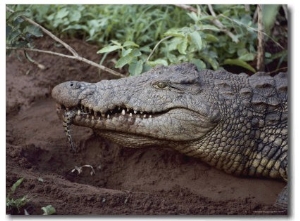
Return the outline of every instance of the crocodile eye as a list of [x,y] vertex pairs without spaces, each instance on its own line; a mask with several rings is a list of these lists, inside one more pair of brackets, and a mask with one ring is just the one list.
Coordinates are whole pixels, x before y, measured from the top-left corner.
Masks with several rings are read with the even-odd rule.
[[158,88],[162,89],[167,87],[169,85],[165,82],[155,82],[153,85],[157,88]]

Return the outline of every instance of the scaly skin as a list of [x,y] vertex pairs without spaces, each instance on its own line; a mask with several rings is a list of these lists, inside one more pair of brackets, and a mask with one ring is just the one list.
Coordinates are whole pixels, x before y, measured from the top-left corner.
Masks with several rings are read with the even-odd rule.
[[171,147],[189,156],[196,157],[207,163],[228,173],[239,175],[276,178],[287,180],[288,176],[288,134],[287,121],[288,117],[287,98],[288,79],[286,73],[281,73],[273,77],[263,73],[258,73],[250,77],[244,74],[234,75],[225,71],[215,71],[207,70],[197,71],[194,65],[188,64],[181,64],[172,66],[155,68],[139,76],[109,81],[105,80],[97,83],[89,83],[72,81],[63,83],[55,87],[52,92],[53,97],[59,105],[57,111],[62,120],[66,110],[77,113],[72,119],[72,124],[93,128],[100,136],[127,147],[137,148],[151,146]]

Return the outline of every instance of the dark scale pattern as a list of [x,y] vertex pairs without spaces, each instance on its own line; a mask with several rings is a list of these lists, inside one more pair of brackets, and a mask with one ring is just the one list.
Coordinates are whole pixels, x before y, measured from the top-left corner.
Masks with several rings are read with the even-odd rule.
[[207,162],[211,165],[230,173],[237,175],[241,175],[260,176],[287,179],[287,166],[288,162],[287,153],[288,148],[287,143],[287,76],[282,73],[274,78],[264,73],[258,73],[250,77],[229,75],[224,78],[224,73],[220,72],[215,74],[209,82],[214,83],[211,89],[214,93],[210,93],[210,100],[216,100],[223,117],[215,129],[207,134],[199,143],[197,148],[189,148],[187,152],[181,151],[187,154],[198,157]]

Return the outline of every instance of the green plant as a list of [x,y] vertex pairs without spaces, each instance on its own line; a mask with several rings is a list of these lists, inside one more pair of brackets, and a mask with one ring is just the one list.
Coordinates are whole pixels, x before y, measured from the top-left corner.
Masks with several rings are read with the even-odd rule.
[[43,215],[52,215],[56,213],[56,209],[51,205],[47,205],[47,206],[41,208],[43,211],[44,212]]
[[9,193],[7,194],[6,199],[6,203],[7,211],[13,211],[15,208],[20,214],[20,209],[25,206],[28,202],[29,200],[26,195],[20,198],[15,199],[10,195],[13,195],[16,191],[19,186],[20,186],[24,179],[25,178],[21,178],[15,182],[12,186]]
[[[113,53],[117,57],[116,68],[127,68],[131,75],[137,75],[156,65],[166,65],[183,62],[192,62],[200,69],[207,68],[215,70],[227,65],[243,67],[251,72],[256,72],[255,65],[258,53],[257,45],[258,33],[256,18],[257,5],[197,5],[193,6],[181,5],[16,5],[16,10],[25,11],[39,23],[60,36],[81,38],[96,43],[102,47],[97,53],[104,53],[100,66],[109,53]],[[276,46],[276,51],[266,50],[265,59],[268,64],[278,60],[280,64],[287,60],[286,44],[287,40],[287,30],[278,35],[271,34],[275,26],[279,31],[280,27],[277,22],[286,22],[288,17],[280,13],[281,8],[286,9],[286,6],[276,5],[268,5],[263,8],[265,26],[264,33],[266,43]]]
[[[129,65],[129,74],[134,75],[139,74],[143,71],[148,70],[149,66],[164,65],[185,62],[192,62],[200,69],[210,68],[216,70],[225,65],[233,65],[242,67],[252,72],[257,71],[251,64],[256,58],[257,50],[256,46],[257,36],[257,25],[253,20],[252,14],[255,9],[254,5],[250,11],[244,5],[215,5],[215,10],[222,12],[217,17],[212,6],[200,6],[186,14],[190,17],[191,21],[180,28],[172,28],[166,31],[162,36],[163,38],[158,42],[149,56],[146,54],[150,52],[135,42],[125,49],[125,46],[118,42],[114,42],[98,51],[98,53],[108,53],[112,51],[119,51],[120,59],[116,62],[116,67],[122,67],[127,64]],[[278,14],[273,10],[278,10],[278,7],[269,7],[268,11],[271,15],[265,20],[270,20],[274,22],[274,17]],[[274,61],[273,57],[267,54],[268,62]],[[273,25],[267,25],[269,33]],[[285,49],[281,54],[288,54]],[[278,44],[275,38],[271,40]],[[125,53],[130,51],[132,53]]]
[[[68,55],[51,51],[37,49],[33,48],[28,45],[26,45],[30,47],[22,46],[15,46],[11,44],[7,44],[6,46],[6,50],[8,51],[12,50],[16,51],[17,50],[23,50],[26,57],[29,61],[35,64],[41,69],[45,69],[45,66],[44,66],[31,58],[27,53],[26,51],[33,51],[41,53],[45,53],[68,58],[78,60],[82,62],[88,63],[90,65],[94,66],[111,74],[115,75],[119,77],[124,77],[121,74],[100,64],[98,64],[85,58],[80,56],[73,48],[57,37],[52,33],[34,21],[23,15],[17,15],[16,18],[23,20],[27,22],[40,29],[49,36],[55,41],[60,44],[68,50],[72,55]],[[6,9],[9,13],[13,14],[17,14],[17,12],[8,7],[6,7]],[[7,19],[7,23],[9,23],[9,19]],[[18,38],[16,41],[20,41]]]
[[[120,42],[133,41],[140,45],[144,44],[155,44],[152,40],[159,39],[164,32],[172,27],[179,27],[187,23],[189,19],[185,12],[180,9],[170,5],[154,6],[156,5],[17,5],[15,10],[26,10],[34,20],[48,29],[61,36],[66,36],[81,37],[89,41],[101,44],[106,44],[112,39]],[[173,17],[177,19],[169,19]]]
[[[6,46],[11,47],[15,47],[19,48],[24,47],[32,47],[31,43],[32,41],[32,37],[39,37],[43,36],[41,30],[37,27],[31,24],[30,24],[23,19],[22,16],[28,16],[30,11],[26,10],[19,10],[9,13],[7,13],[6,18]],[[10,52],[10,50],[7,51]]]

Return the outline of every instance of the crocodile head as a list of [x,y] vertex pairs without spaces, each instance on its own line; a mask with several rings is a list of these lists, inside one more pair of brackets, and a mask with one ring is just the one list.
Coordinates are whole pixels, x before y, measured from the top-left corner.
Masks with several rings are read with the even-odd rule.
[[[68,138],[71,145],[73,144],[68,127],[71,123],[78,125],[92,128],[101,136],[124,146],[136,148],[154,145],[174,148],[187,155],[198,158],[211,165],[235,175],[262,176],[287,180],[288,174],[288,135],[287,121],[288,117],[287,92],[288,84],[287,73],[280,73],[273,77],[265,73],[260,72],[248,77],[244,74],[234,75],[223,70],[217,71],[203,70],[198,72],[193,64],[182,64],[172,66],[155,68],[139,76],[94,83],[77,82],[73,81],[60,84],[53,89],[52,94],[57,103],[57,114],[63,119]],[[287,191],[283,191],[283,197],[287,196]]]
[[[132,77],[115,80],[104,80],[97,83],[91,83],[72,81],[59,84],[52,90],[52,97],[57,101],[57,112],[59,117],[63,119],[67,111],[73,113],[71,121],[74,125],[89,127],[97,131],[100,136],[104,137],[128,147],[141,147],[153,145],[168,145],[174,142],[185,142],[197,140],[204,136],[216,126],[221,118],[218,107],[215,103],[211,93],[205,91],[210,91],[209,84],[204,83],[194,65],[188,64],[182,64],[173,66],[155,68],[139,76]],[[209,74],[210,71],[205,71]]]
[[72,81],[60,84],[53,89],[52,94],[57,103],[57,113],[63,119],[66,132],[72,147],[73,143],[69,131],[69,125],[73,124],[92,128],[101,136],[123,146],[135,148],[150,146],[161,146],[173,148],[184,154],[198,158],[224,171],[238,175],[262,176],[287,179],[287,112],[287,73],[281,73],[273,77],[263,73],[257,73],[251,76],[243,74],[234,75],[223,70],[217,71],[206,70],[198,71],[194,65],[188,64],[181,64],[167,67],[155,68],[139,76],[113,80],[104,80],[97,83],[89,83]]

